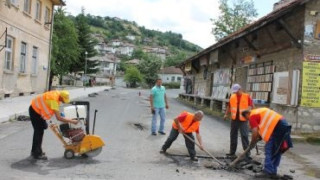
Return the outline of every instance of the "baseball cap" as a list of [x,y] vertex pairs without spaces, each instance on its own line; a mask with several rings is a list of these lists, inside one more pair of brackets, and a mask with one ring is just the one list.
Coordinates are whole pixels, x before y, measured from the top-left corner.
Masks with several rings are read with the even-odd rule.
[[232,93],[236,93],[237,92],[241,89],[241,86],[238,84],[234,84],[231,89]]
[[70,102],[69,93],[69,92],[65,90],[61,90],[63,91],[60,91],[60,95],[63,100],[63,103],[69,103]]

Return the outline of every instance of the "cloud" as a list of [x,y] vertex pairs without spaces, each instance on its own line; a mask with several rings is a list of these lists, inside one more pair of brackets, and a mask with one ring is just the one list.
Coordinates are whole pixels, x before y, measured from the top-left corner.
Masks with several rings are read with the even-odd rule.
[[185,39],[204,48],[214,44],[214,38],[211,32],[212,24],[210,18],[218,17],[218,1],[208,0],[133,0],[67,0],[66,5],[67,3],[66,10],[75,16],[81,12],[81,7],[85,7],[85,12],[94,15],[116,17],[136,22],[141,26],[151,29],[163,31],[171,31],[182,34]]

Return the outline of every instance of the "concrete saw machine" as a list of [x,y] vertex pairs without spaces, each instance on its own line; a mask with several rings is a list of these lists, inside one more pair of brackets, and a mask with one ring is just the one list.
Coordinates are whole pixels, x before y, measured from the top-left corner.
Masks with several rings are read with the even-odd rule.
[[90,115],[90,103],[87,101],[75,101],[70,103],[72,104],[63,108],[63,113],[62,115],[68,118],[75,119],[79,121],[77,125],[69,123],[61,123],[57,122],[55,123],[51,123],[50,128],[58,138],[63,144],[65,149],[64,156],[67,159],[71,159],[75,157],[75,155],[86,157],[94,157],[100,154],[102,150],[102,148],[105,144],[101,137],[94,134],[96,118],[97,110],[95,110],[94,114],[94,118],[92,131],[91,135],[89,132],[90,128],[90,123],[89,119]]

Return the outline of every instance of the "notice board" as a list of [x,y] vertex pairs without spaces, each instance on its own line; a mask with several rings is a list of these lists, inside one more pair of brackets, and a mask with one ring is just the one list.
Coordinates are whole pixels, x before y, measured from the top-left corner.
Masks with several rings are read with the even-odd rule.
[[320,107],[320,63],[314,62],[303,62],[303,74],[302,85],[302,89],[301,106],[308,107]]

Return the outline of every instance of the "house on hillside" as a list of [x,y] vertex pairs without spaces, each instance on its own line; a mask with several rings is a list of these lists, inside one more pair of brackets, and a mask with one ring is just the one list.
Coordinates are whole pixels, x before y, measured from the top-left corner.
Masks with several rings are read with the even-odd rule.
[[134,59],[130,60],[126,62],[125,63],[125,64],[132,65],[137,65],[141,62],[140,61],[139,59]]
[[154,46],[150,47],[151,46],[147,46],[143,48],[143,50],[144,52],[158,57],[163,61],[165,61],[166,57],[168,53],[168,52],[167,48],[162,47],[158,46]]
[[121,55],[124,55],[131,56],[135,48],[135,45],[128,43],[124,43],[120,46],[119,46],[116,52],[118,51]]
[[8,97],[28,95],[36,93],[42,93],[48,89],[48,77],[50,69],[50,50],[51,38],[50,34],[52,30],[53,11],[55,6],[62,6],[66,4],[61,0],[10,0],[0,1],[0,56],[3,61],[0,64],[0,99]]
[[119,67],[120,59],[113,54],[109,54],[111,53],[100,56],[98,56],[90,58],[88,59],[94,61],[98,61],[99,63],[99,72],[95,73],[98,75],[105,77],[110,77],[117,74],[117,69],[118,65]]
[[316,0],[281,0],[274,6],[275,8],[272,12],[240,30],[230,35],[186,60],[178,66],[183,70],[186,80],[186,87],[190,87],[187,93],[180,94],[180,97],[192,101],[196,104],[209,107],[214,110],[224,112],[230,93],[230,88],[233,83],[240,83],[243,89],[252,96],[257,106],[267,106],[284,115],[293,126],[294,130],[311,131],[320,131],[320,123],[319,119],[320,115],[320,44],[320,1]]

